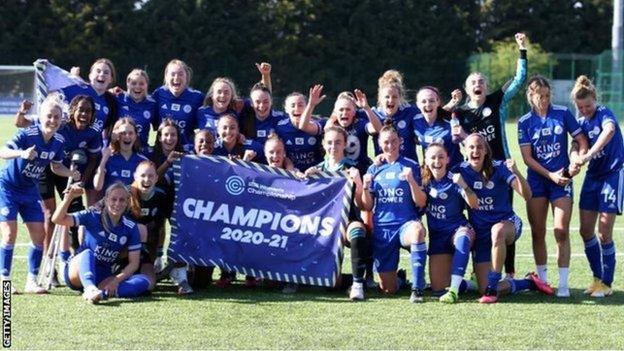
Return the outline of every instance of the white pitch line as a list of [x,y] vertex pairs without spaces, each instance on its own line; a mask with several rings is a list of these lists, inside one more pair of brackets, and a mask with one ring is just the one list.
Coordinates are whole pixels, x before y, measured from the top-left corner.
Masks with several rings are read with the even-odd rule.
[[[523,232],[527,232],[530,231],[530,225],[526,222],[522,229]],[[613,230],[616,231],[620,232],[624,231],[624,227],[614,227]],[[578,231],[581,229],[578,227],[571,227],[568,229],[572,232],[574,231]],[[554,227],[547,227],[547,231],[551,231],[554,230]]]
[[[533,254],[516,254],[515,257],[528,258],[534,258]],[[586,258],[585,254],[578,253],[574,253],[570,255],[573,258]],[[401,257],[405,258],[409,258],[411,254],[405,253],[401,253]],[[624,252],[618,252],[617,251],[616,256],[620,257],[624,257]],[[551,258],[556,258],[556,254],[549,254],[548,257]]]

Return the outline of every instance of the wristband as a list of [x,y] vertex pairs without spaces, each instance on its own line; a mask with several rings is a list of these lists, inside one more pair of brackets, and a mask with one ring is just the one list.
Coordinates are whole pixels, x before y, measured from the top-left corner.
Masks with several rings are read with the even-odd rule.
[[527,49],[520,49],[520,58],[526,60],[527,58]]

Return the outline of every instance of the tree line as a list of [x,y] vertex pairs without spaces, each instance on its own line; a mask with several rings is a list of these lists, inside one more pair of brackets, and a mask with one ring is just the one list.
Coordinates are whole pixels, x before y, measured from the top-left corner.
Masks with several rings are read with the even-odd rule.
[[612,4],[608,0],[576,1],[471,0],[463,1],[439,0],[275,0],[257,1],[235,0],[101,0],[97,1],[53,0],[6,0],[0,8],[0,64],[28,65],[38,58],[45,58],[62,67],[80,66],[84,76],[94,59],[104,56],[112,59],[118,71],[117,83],[125,87],[124,76],[134,67],[146,69],[151,78],[151,89],[160,85],[165,64],[172,58],[181,58],[194,69],[192,86],[204,92],[215,77],[228,75],[238,84],[239,93],[245,95],[259,77],[253,63],[263,61],[272,62],[275,94],[282,97],[295,90],[302,91],[317,81],[324,84],[330,98],[341,91],[360,88],[367,92],[371,101],[377,91],[377,77],[387,69],[394,68],[403,72],[408,86],[414,89],[425,84],[438,86],[445,95],[463,83],[469,68],[465,61],[471,54],[490,51],[495,43],[511,38],[515,32],[522,31],[547,52],[597,53],[610,47]]

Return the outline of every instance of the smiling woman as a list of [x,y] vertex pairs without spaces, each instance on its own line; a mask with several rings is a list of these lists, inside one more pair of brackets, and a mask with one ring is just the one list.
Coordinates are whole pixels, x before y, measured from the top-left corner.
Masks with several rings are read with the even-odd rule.
[[[58,225],[69,226],[85,226],[85,236],[76,256],[71,259],[64,272],[65,281],[69,288],[83,291],[82,297],[90,303],[96,303],[108,297],[135,297],[147,291],[151,284],[150,278],[143,274],[132,274],[139,268],[141,243],[138,224],[125,216],[130,203],[130,194],[123,183],[117,181],[106,189],[102,208],[95,207],[83,211],[67,214],[69,203],[75,198],[82,195],[85,190],[78,186],[72,186],[51,219]],[[113,267],[123,250],[127,250],[128,256],[128,264],[119,272],[115,274]]]
[[62,113],[64,105],[60,98],[57,94],[50,94],[42,104],[39,117],[39,124],[19,130],[11,140],[0,151],[0,158],[7,160],[0,175],[0,230],[2,234],[2,242],[0,246],[0,274],[2,280],[10,280],[13,249],[17,234],[17,217],[18,213],[26,224],[31,240],[31,244],[28,254],[28,275],[25,292],[30,293],[46,293],[45,289],[37,285],[36,280],[43,253],[44,231],[44,215],[41,204],[42,200],[38,188],[38,181],[47,166],[51,164],[51,169],[54,173],[67,177],[73,176],[79,178],[78,172],[72,172],[62,164],[64,139],[57,131],[61,124]]
[[136,125],[133,119],[129,117],[125,117],[118,120],[114,125],[111,144],[102,150],[102,159],[94,177],[94,186],[96,190],[100,190],[109,186],[115,182],[120,181],[128,186],[132,181],[132,175],[140,162],[147,159],[145,156],[139,153],[140,145],[136,131]]

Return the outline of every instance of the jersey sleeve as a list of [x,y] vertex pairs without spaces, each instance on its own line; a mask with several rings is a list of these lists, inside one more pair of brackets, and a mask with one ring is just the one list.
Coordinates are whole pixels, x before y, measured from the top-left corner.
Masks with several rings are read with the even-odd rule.
[[419,163],[414,162],[414,164],[409,167],[412,169],[413,176],[416,181],[419,185],[422,185],[422,182],[420,168],[418,164]]
[[135,223],[133,227],[129,229],[128,238],[128,252],[137,251],[141,249],[141,247],[140,237],[138,225]]
[[602,114],[602,117],[601,126],[604,130],[604,127],[610,123],[614,124],[614,126],[618,127],[618,123],[615,117],[612,112],[608,110],[606,113]]
[[13,137],[11,140],[7,141],[6,145],[9,149],[18,150],[24,150],[31,146],[28,145],[27,134],[25,133],[25,129],[21,130],[19,130]]
[[581,133],[581,128],[576,119],[569,110],[566,109],[564,113],[564,120],[565,126],[569,134],[573,137],[574,137],[580,133]]
[[495,166],[496,170],[496,172],[507,184],[511,185],[511,182],[515,180],[516,179],[516,175],[514,174],[508,169],[504,163],[500,162]]
[[87,150],[89,154],[98,154],[102,149],[102,138],[101,133],[98,132],[94,130],[95,131],[92,135],[88,141],[87,146]]
[[528,119],[526,119],[518,122],[518,140],[519,146],[524,146],[531,145],[531,137],[528,126]]
[[62,163],[66,156],[66,152],[63,147],[62,144],[61,145],[58,149],[58,152],[55,153],[53,159],[50,161],[56,163]]
[[324,129],[328,120],[329,119],[323,118],[313,121],[317,124],[318,127],[318,131],[316,135],[319,136],[323,134],[324,133]]
[[94,215],[93,211],[92,211],[88,209],[73,213],[69,214],[73,217],[75,225],[76,226],[84,226],[89,228],[92,226],[93,222]]
[[526,58],[520,58],[517,63],[516,72],[514,78],[508,87],[504,91],[503,99],[502,100],[503,104],[505,104],[511,100],[521,88],[525,81],[527,76],[527,69],[528,63]]

